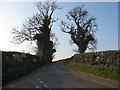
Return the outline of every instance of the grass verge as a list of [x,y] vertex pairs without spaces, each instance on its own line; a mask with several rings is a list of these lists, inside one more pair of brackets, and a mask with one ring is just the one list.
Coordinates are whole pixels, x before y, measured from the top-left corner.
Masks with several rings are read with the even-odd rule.
[[83,64],[79,64],[74,62],[65,62],[65,65],[70,68],[84,72],[88,73],[102,77],[103,77],[114,80],[119,81],[120,79],[120,77],[118,77],[120,71],[118,70],[113,69],[105,67],[96,66]]

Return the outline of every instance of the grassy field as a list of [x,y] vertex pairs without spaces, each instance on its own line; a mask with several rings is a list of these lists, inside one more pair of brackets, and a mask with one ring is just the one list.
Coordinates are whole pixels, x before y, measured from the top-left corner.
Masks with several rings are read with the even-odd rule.
[[114,80],[120,80],[120,76],[119,78],[118,75],[120,71],[117,70],[104,67],[90,65],[82,64],[78,64],[74,62],[65,62],[65,65],[70,68],[84,72],[85,72],[95,75],[107,78]]

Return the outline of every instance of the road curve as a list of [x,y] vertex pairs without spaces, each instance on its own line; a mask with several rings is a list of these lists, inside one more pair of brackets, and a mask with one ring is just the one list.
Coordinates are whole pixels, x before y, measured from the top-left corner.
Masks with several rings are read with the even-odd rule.
[[82,73],[70,70],[66,68],[63,64],[64,63],[58,62],[54,63],[53,63],[45,65],[37,69],[31,73],[21,78],[20,78],[8,83],[9,84],[4,85],[3,88],[118,88],[118,85],[114,83],[107,81],[103,80],[93,77],[90,76]]

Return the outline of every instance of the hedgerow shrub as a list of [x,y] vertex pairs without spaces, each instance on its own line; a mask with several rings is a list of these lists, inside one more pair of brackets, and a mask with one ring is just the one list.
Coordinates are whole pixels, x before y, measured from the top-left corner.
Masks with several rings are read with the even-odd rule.
[[34,69],[46,63],[47,62],[42,61],[41,58],[41,57],[34,55],[24,53],[16,52],[2,52],[2,77],[3,85],[4,83],[19,77],[27,73],[32,71]]
[[105,67],[113,68],[114,69],[118,69],[120,66],[120,58],[119,60],[120,54],[120,50],[116,50],[112,51],[106,51],[96,52],[84,53],[80,54],[76,54],[67,60],[74,62],[85,64],[94,65]]

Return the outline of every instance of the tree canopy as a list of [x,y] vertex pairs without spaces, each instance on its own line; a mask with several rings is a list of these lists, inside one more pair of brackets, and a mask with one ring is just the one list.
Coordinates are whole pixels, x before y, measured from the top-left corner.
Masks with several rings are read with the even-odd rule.
[[71,37],[72,42],[76,44],[78,47],[78,51],[79,53],[83,53],[87,50],[86,49],[94,50],[96,48],[96,44],[97,40],[94,35],[94,34],[97,29],[97,25],[95,21],[97,19],[92,16],[93,17],[89,17],[88,11],[83,8],[83,6],[77,6],[72,9],[70,10],[69,11],[66,16],[67,19],[71,22],[73,23],[64,22],[66,21],[61,21],[61,30],[66,33],[68,33]]
[[37,53],[42,59],[48,61],[46,62],[51,62],[53,57],[53,53],[57,51],[56,50],[54,46],[54,42],[50,39],[53,38],[54,38],[55,34],[51,32],[53,24],[57,19],[55,18],[53,18],[53,13],[58,9],[59,9],[56,3],[54,2],[38,2],[40,3],[36,3],[36,6],[39,12],[35,14],[30,18],[29,17],[25,24],[23,24],[23,28],[20,30],[19,30],[15,28],[13,28],[12,33],[14,35],[13,40],[16,42],[14,43],[18,43],[20,44],[25,41],[36,41],[37,47]]

